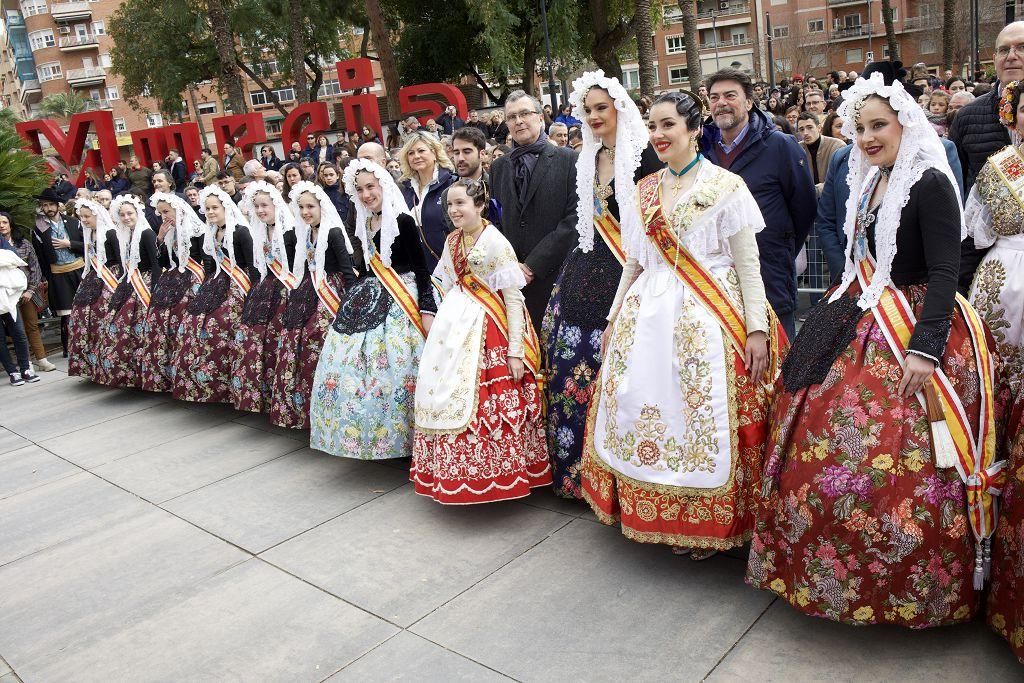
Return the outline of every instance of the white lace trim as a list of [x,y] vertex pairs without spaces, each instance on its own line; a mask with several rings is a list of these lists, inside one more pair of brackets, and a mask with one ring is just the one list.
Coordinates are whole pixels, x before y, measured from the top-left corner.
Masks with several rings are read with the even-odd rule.
[[[298,199],[300,195],[307,192],[316,197],[319,203],[321,212],[321,219],[318,229],[313,265],[313,273],[314,281],[318,283],[325,277],[325,263],[330,231],[336,228],[340,230],[344,238],[347,252],[351,255],[354,251],[343,222],[335,207],[322,188],[308,181],[301,181],[292,188],[289,196],[297,222],[302,223],[298,205]],[[297,247],[296,268],[300,262],[298,255],[301,246],[301,252],[304,256],[306,252],[306,245],[310,228],[302,232],[302,241]]]
[[178,272],[184,272],[186,263],[190,255],[190,243],[192,238],[205,235],[205,225],[195,213],[191,206],[176,194],[157,192],[150,197],[150,204],[155,210],[159,202],[163,201],[171,205],[175,212],[175,228],[164,235],[164,245],[173,261],[177,262]]
[[[124,267],[124,277],[138,268],[141,257],[139,252],[142,232],[149,226],[145,216],[145,210],[141,201],[133,195],[122,195],[117,197],[111,202],[110,211],[111,218],[117,230],[122,260]],[[129,227],[123,224],[120,218],[119,211],[124,204],[130,204],[135,208],[137,215],[135,226]]]
[[[205,207],[206,199],[212,195],[218,198],[224,207],[225,221],[222,248],[232,264],[237,263],[234,252],[233,235],[235,228],[240,225],[247,226],[247,219],[240,209],[230,197],[216,185],[209,185],[202,190],[199,197],[200,209],[205,216]],[[213,257],[216,264],[215,276],[221,272],[221,265],[217,255],[216,235],[218,227],[207,222],[203,246],[204,252]]]
[[[106,233],[112,229],[119,235],[119,245],[122,251],[122,263],[126,262],[126,250],[127,235],[123,241],[120,236],[122,232],[112,219],[111,214],[98,202],[91,200],[76,200],[76,214],[81,220],[80,209],[85,208],[89,209],[96,218],[97,226],[93,235],[84,235],[87,242],[93,244],[93,251],[100,264],[106,265]],[[85,272],[91,272],[91,259],[86,259]]]
[[527,282],[524,274],[521,268],[518,264],[509,264],[484,277],[485,282],[492,291],[497,292],[507,288],[512,288],[520,290],[526,286]]
[[355,176],[362,171],[370,172],[378,179],[382,192],[382,201],[380,227],[380,257],[385,266],[391,267],[392,261],[392,246],[399,233],[398,216],[404,213],[411,215],[401,190],[389,172],[373,161],[362,159],[356,159],[347,166],[343,176],[343,187],[356,208],[355,233],[361,243],[365,263],[370,264],[372,236],[367,233],[367,223],[372,213],[358,197],[355,186]]
[[977,184],[975,184],[969,194],[964,211],[964,219],[967,235],[972,237],[976,248],[986,248],[992,246],[999,237],[994,230],[991,212],[980,197]]
[[[295,229],[295,219],[277,188],[264,181],[259,181],[249,184],[243,194],[243,198],[240,208],[249,218],[248,223],[253,244],[254,262],[262,277],[266,277],[267,267],[267,260],[263,246],[269,242],[271,254],[284,264],[286,270],[291,271],[284,242],[284,233]],[[269,196],[274,206],[275,220],[273,226],[267,226],[256,214],[254,203],[256,193],[262,193]]]

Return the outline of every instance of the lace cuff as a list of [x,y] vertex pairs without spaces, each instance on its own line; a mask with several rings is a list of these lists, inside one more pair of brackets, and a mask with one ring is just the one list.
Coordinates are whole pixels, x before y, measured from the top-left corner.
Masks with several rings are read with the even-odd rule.
[[524,312],[524,297],[517,287],[509,287],[501,290],[505,302],[509,331],[508,356],[522,359],[524,355],[524,346],[523,342],[525,325]]
[[632,257],[628,257],[623,269],[615,295],[607,319],[609,323],[613,322],[618,314],[626,293],[638,277],[642,270],[637,260]]
[[964,210],[964,217],[966,236],[972,237],[976,248],[981,249],[992,246],[998,237],[993,229],[991,213],[980,197],[976,184],[969,194]]

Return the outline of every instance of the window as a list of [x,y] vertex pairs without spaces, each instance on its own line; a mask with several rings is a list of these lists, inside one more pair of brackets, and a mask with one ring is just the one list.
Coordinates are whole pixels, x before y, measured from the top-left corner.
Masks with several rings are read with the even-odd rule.
[[861,15],[859,13],[855,14],[845,15],[843,18],[843,25],[847,28],[855,28],[861,26]]
[[682,12],[678,5],[665,6],[663,13],[665,24],[678,23],[682,21]]
[[275,89],[274,93],[280,102],[289,102],[295,100],[294,89],[290,87],[289,88]]
[[928,37],[922,37],[920,43],[920,49],[921,53],[935,53],[937,50],[937,43],[934,38]]
[[47,4],[44,0],[22,0],[21,5],[20,3],[22,14],[26,17],[48,13]]
[[790,58],[780,58],[775,60],[775,71],[778,73],[785,73],[787,74],[792,71],[792,66]]
[[126,123],[124,118],[114,118],[114,124],[115,132],[118,134],[123,134],[127,132],[127,128]]
[[853,49],[846,49],[846,63],[857,63],[863,61],[863,50],[860,48]]
[[777,27],[773,27],[772,32],[773,38],[785,38],[789,36],[789,26],[779,26]]
[[217,113],[217,104],[214,102],[210,102],[208,103],[201,103],[196,107],[196,111],[197,115],[211,115]]
[[255,106],[265,105],[269,103],[269,99],[265,91],[259,90],[261,91],[256,91],[250,92],[250,100],[252,105]]
[[37,66],[37,71],[40,81],[49,81],[63,78],[61,66],[60,62],[54,62]]
[[745,29],[731,29],[731,40],[733,45],[743,45],[747,43]]
[[276,60],[272,60],[258,63],[253,63],[248,65],[251,71],[262,78],[265,78],[279,73],[278,66]]
[[814,20],[809,20],[807,23],[807,33],[820,33],[824,31],[824,19],[816,19]]
[[[250,100],[253,106],[258,106],[272,104],[272,100],[267,91],[260,90],[250,92]],[[289,102],[295,100],[294,89],[290,87],[288,88],[277,89],[273,91],[279,102]]]
[[105,68],[109,68],[111,65],[111,58],[109,53],[103,53],[98,55],[98,66]]
[[673,66],[669,68],[669,84],[679,84],[688,81],[688,72],[686,66]]
[[32,51],[55,46],[55,41],[54,34],[52,29],[45,29],[28,33],[29,42]]
[[159,127],[163,125],[162,119],[162,115],[159,113],[150,113],[146,115],[146,123],[149,128]]
[[364,32],[365,29],[362,27],[353,27],[352,30],[352,34],[356,36],[362,36]]
[[666,50],[667,54],[678,54],[684,52],[685,48],[684,37],[680,35],[675,36],[670,36],[666,37]]
[[341,91],[339,80],[329,80],[322,84],[318,92],[318,96],[322,98],[340,95]]
[[809,64],[810,68],[814,69],[825,68],[827,64],[827,58],[825,53],[815,53],[811,55]]
[[111,100],[116,100],[120,99],[119,88],[116,86],[107,86],[106,91],[106,99]]
[[[898,7],[892,7],[891,10],[892,18],[893,22],[898,21],[899,17],[898,11]],[[884,10],[880,10],[879,19],[880,17],[880,22],[884,24],[885,20],[885,14]]]
[[[640,88],[639,77],[639,67],[633,67],[631,68],[623,69],[623,75],[622,82],[625,89],[630,90],[636,90]],[[660,73],[655,62],[655,84],[656,86],[660,85]]]
[[93,22],[92,26],[94,35],[99,36],[105,35],[105,21],[102,20]]
[[889,48],[887,44],[883,44],[883,58],[885,59],[889,59]]
[[282,120],[278,119],[273,120],[267,120],[265,123],[265,130],[268,135],[280,135],[282,132]]

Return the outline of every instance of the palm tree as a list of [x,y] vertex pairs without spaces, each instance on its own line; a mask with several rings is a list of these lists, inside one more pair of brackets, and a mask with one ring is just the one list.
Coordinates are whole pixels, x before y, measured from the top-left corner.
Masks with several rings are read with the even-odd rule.
[[[889,59],[894,61],[899,59],[899,49],[894,28],[892,4],[890,0],[881,0],[883,21],[885,29],[886,41],[889,52]],[[869,23],[868,28],[873,32],[873,25]]]
[[943,0],[942,50],[942,66],[944,71],[952,69],[957,39],[957,29],[956,25],[957,5],[956,0]]
[[684,39],[688,78],[690,88],[695,90],[702,79],[702,73],[699,48],[695,0],[678,0],[683,26]]
[[[8,212],[12,215],[14,227],[25,235],[33,227],[36,202],[35,197],[47,186],[48,182],[42,158],[22,148],[23,141],[12,126],[0,125],[0,211]],[[5,114],[2,118],[5,123],[9,116]]]
[[69,119],[75,114],[85,111],[89,102],[75,91],[68,92],[56,93],[48,96],[41,101],[39,109],[40,113],[47,117],[54,118],[62,118]]
[[640,94],[653,99],[656,80],[656,73],[654,64],[655,52],[651,37],[653,31],[651,19],[651,5],[650,0],[635,0],[635,8],[636,18],[635,23],[638,58]]

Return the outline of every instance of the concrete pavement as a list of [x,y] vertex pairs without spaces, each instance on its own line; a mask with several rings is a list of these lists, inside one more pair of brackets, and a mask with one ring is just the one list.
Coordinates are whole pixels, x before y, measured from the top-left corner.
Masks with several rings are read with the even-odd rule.
[[978,624],[919,632],[883,627],[852,628],[802,616],[785,604],[743,584],[743,552],[723,554],[699,564],[670,554],[666,548],[635,544],[596,522],[584,506],[557,499],[545,489],[522,501],[447,509],[412,493],[404,463],[369,463],[338,459],[308,449],[305,434],[268,427],[262,418],[220,407],[183,404],[162,396],[102,388],[56,371],[25,387],[0,386],[0,683],[68,681],[492,681],[640,680],[709,681],[1021,681],[1024,672],[1003,641]]

